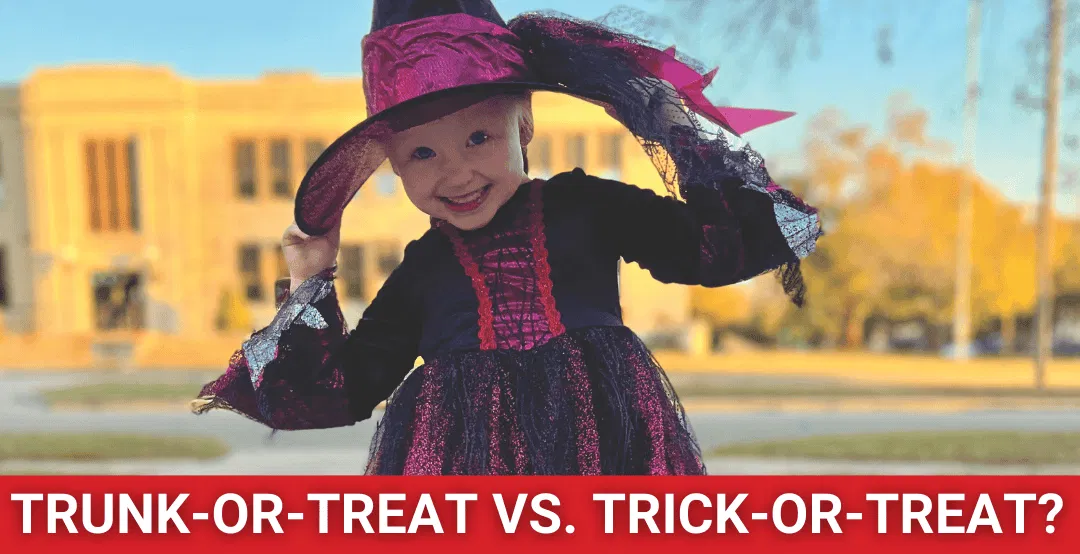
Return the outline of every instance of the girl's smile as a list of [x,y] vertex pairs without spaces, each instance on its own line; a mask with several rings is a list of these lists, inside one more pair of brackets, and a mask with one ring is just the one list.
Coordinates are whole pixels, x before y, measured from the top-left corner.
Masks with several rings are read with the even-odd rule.
[[489,192],[493,189],[493,184],[488,183],[479,189],[467,194],[452,197],[440,196],[440,198],[447,206],[451,210],[458,213],[465,213],[473,211],[479,208],[487,198]]

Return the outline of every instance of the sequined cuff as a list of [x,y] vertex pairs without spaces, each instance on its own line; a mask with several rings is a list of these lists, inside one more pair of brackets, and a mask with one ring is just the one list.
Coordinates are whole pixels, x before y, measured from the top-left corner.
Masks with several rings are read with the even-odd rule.
[[[275,302],[275,309],[280,309],[288,299],[291,292],[291,277],[284,277],[276,280],[274,284]],[[335,279],[337,267],[336,265],[321,271],[319,275],[331,280]]]
[[279,344],[283,333],[296,323],[315,329],[327,329],[330,325],[315,306],[316,303],[326,298],[333,292],[335,268],[331,267],[307,279],[293,291],[286,290],[285,297],[273,321],[264,329],[255,333],[243,344],[242,349],[248,363],[252,383],[257,389],[261,383],[264,371],[267,365],[277,357]]

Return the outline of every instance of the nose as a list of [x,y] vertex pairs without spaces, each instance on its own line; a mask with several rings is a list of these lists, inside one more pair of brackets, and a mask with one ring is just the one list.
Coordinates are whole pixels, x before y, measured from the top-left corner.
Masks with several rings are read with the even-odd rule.
[[463,192],[467,192],[473,181],[474,173],[471,166],[463,156],[459,155],[452,155],[444,158],[443,171],[440,188],[443,194],[451,195]]

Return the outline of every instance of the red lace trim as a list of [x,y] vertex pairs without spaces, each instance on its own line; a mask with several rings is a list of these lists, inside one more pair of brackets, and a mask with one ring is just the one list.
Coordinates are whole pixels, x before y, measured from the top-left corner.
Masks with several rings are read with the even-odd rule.
[[[535,181],[530,192],[530,230],[534,269],[537,276],[537,285],[541,292],[541,300],[548,323],[548,329],[552,336],[560,336],[566,332],[552,292],[553,286],[546,242],[542,193],[543,181]],[[468,248],[457,229],[440,219],[435,225],[446,234],[451,241],[455,254],[470,280],[478,300],[479,336],[481,350],[493,350],[497,348],[494,326],[494,315],[490,291],[477,263],[470,253]]]
[[480,346],[481,350],[495,350],[496,346],[494,326],[494,319],[490,292],[477,263],[470,254],[461,236],[453,226],[440,221],[438,226],[450,239],[456,256],[470,279],[478,300],[479,332]]
[[561,322],[561,316],[556,306],[552,291],[553,285],[550,275],[551,271],[546,246],[546,241],[543,206],[543,182],[537,182],[530,191],[531,195],[531,226],[532,241],[535,269],[538,280],[537,284],[541,291],[541,301],[544,307],[550,333],[554,336],[559,336],[565,333],[565,329]]

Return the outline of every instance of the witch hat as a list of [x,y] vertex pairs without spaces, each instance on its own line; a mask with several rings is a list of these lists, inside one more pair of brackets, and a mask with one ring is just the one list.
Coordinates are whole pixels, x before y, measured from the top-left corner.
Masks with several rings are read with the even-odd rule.
[[[627,36],[598,31],[601,27],[569,18],[530,14],[506,23],[489,0],[374,0],[371,32],[362,39],[363,86],[368,117],[332,143],[307,172],[300,185],[295,202],[295,222],[308,235],[322,235],[337,225],[348,202],[386,159],[384,140],[395,131],[393,115],[462,92],[499,92],[545,90],[569,94],[607,107],[610,113],[632,111],[621,98],[619,86],[630,90],[622,77],[598,85],[594,76],[598,59],[575,69],[575,59],[590,57],[565,50],[580,47],[609,66],[627,66],[618,75],[662,79],[672,84],[688,108],[737,134],[787,117],[792,113],[712,107],[701,92],[713,75],[702,75],[677,59],[672,51],[661,51]],[[584,77],[576,80],[575,71]]]
[[451,92],[484,89],[558,89],[534,79],[516,36],[510,31],[490,0],[374,0],[371,32],[362,41],[363,84],[368,117],[332,143],[311,167],[300,184],[295,205],[296,223],[303,232],[314,235],[323,234],[337,224],[345,207],[362,185],[387,158],[381,141],[393,131],[388,124],[392,115]]

